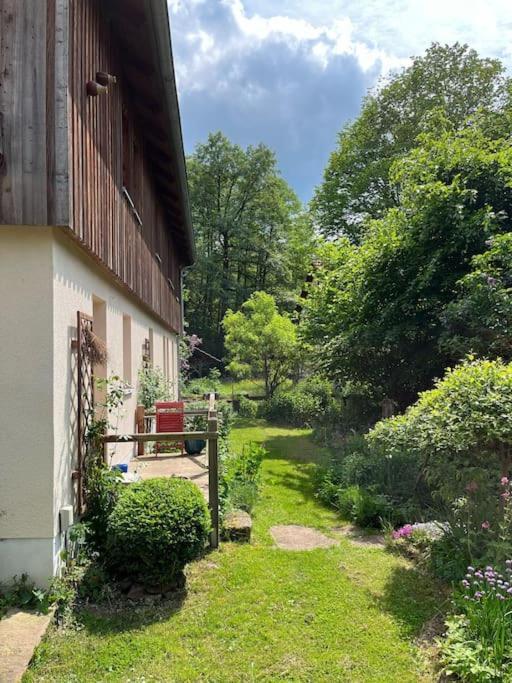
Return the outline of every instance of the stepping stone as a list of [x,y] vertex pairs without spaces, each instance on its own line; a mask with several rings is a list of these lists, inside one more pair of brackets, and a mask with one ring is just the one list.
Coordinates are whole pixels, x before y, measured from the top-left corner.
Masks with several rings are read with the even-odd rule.
[[35,649],[44,635],[53,616],[53,611],[45,615],[32,612],[11,609],[0,622],[0,683],[16,683],[20,681],[33,655]]
[[328,537],[316,529],[298,525],[279,525],[271,527],[270,532],[278,548],[293,551],[310,550],[318,548],[328,548],[337,545],[337,540]]
[[252,526],[252,520],[250,516],[246,511],[238,510],[227,514],[225,518],[223,527],[226,538],[231,541],[248,542],[250,541]]

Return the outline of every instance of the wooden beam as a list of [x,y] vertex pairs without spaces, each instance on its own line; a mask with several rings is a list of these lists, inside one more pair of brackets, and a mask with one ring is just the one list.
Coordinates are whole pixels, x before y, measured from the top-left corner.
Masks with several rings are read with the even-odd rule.
[[104,443],[121,443],[161,441],[164,442],[179,442],[185,439],[190,440],[207,440],[217,438],[218,435],[209,431],[203,432],[180,432],[164,433],[120,434],[115,434],[105,435],[103,438]]
[[219,478],[218,455],[218,420],[215,402],[215,394],[211,393],[209,397],[208,416],[208,432],[216,435],[208,439],[208,448],[209,504],[212,526],[212,530],[210,536],[210,544],[213,549],[218,548],[219,544]]

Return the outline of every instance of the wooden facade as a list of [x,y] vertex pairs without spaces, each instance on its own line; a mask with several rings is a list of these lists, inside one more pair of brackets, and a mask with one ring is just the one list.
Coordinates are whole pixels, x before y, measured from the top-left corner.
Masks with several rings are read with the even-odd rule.
[[[155,42],[150,23],[139,2],[128,0],[119,4],[112,0],[0,0],[0,225],[61,225],[124,286],[173,330],[181,329],[180,268],[191,263],[193,248],[187,234],[187,197],[175,167],[183,153],[168,136],[163,119],[155,119],[155,126],[143,118],[148,100],[151,109],[163,109],[165,82],[147,74],[138,89],[138,68],[158,70],[158,58],[149,46]],[[95,80],[97,72],[105,72],[117,78],[105,94],[88,96],[86,82]],[[136,43],[123,43],[119,32],[145,31]],[[166,0],[145,0],[144,7],[161,4]],[[149,82],[152,92],[143,92]]]

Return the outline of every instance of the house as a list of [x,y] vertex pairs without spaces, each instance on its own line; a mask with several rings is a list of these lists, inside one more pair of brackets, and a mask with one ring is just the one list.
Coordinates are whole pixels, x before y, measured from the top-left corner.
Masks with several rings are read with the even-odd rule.
[[[120,375],[133,390],[127,390],[118,432],[134,432],[137,374],[143,362],[159,366],[177,392],[178,370],[178,338],[182,324],[181,272],[194,261],[194,249],[166,0],[0,0],[0,577],[0,582],[25,572],[39,584],[58,572],[69,526],[80,513],[81,472],[87,417],[94,395],[91,373],[98,376]],[[106,343],[107,358],[92,364],[83,347],[91,332]],[[122,444],[112,455],[115,462],[131,458],[134,444]]]

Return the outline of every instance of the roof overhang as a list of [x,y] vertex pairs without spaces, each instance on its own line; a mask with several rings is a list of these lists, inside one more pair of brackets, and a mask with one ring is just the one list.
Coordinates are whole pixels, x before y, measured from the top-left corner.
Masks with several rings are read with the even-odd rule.
[[173,61],[168,9],[166,0],[107,0],[105,4],[121,49],[123,76],[128,92],[133,95],[130,105],[138,120],[159,195],[170,222],[175,229],[175,236],[182,255],[182,265],[191,265],[195,259],[195,245],[190,211],[183,141]]

